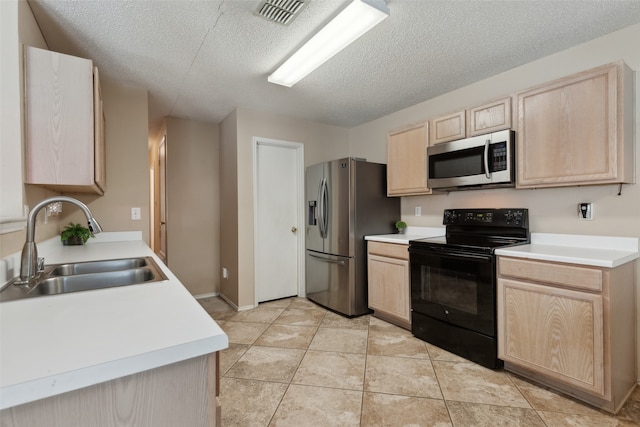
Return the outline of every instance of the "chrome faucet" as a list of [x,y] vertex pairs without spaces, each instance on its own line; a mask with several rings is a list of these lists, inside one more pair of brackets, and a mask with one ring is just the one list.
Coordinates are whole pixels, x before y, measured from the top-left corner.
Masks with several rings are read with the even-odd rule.
[[92,213],[86,205],[78,200],[67,196],[55,196],[43,200],[34,206],[29,213],[27,221],[26,241],[23,247],[21,258],[20,277],[14,284],[27,284],[37,277],[40,270],[38,266],[37,248],[35,241],[35,229],[36,217],[39,211],[44,207],[52,203],[59,202],[66,202],[74,204],[82,210],[87,218],[89,230],[95,234],[101,233],[102,229],[98,222],[93,217]]

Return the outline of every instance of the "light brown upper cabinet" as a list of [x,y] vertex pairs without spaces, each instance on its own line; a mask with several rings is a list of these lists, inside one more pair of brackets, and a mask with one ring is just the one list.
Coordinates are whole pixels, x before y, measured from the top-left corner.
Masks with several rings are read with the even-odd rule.
[[61,192],[86,192],[103,194],[105,189],[105,164],[104,119],[98,72],[90,60],[31,47],[25,46],[25,99],[26,183],[40,185]]
[[430,126],[430,145],[434,145],[442,143],[511,128],[512,120],[511,101],[511,97],[506,97],[482,105],[457,112],[433,118],[429,120]]
[[627,183],[633,182],[633,110],[632,71],[621,61],[573,75],[517,93],[517,188],[568,186],[594,184]]
[[426,149],[428,145],[428,122],[424,122],[393,131],[388,134],[387,145],[387,196],[399,196],[431,194],[431,190],[427,187],[427,166]]
[[431,145],[442,143],[465,138],[466,136],[466,114],[465,110],[433,118],[429,120],[430,133],[429,140]]
[[467,137],[475,136],[511,128],[512,121],[511,102],[511,97],[501,99],[476,107],[467,110],[468,117],[467,124]]

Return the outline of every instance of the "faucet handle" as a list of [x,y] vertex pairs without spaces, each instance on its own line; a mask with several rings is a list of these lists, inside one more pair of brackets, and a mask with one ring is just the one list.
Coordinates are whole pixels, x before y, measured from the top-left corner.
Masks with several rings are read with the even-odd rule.
[[37,272],[41,272],[44,271],[45,261],[44,257],[38,257],[37,260]]

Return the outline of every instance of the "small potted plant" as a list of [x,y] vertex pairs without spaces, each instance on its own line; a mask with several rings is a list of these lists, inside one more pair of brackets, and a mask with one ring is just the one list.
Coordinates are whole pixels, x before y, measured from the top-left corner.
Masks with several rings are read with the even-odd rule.
[[398,230],[399,234],[404,234],[405,231],[407,227],[407,224],[403,221],[400,220],[395,223],[395,228]]
[[61,239],[64,245],[84,245],[89,238],[95,235],[87,228],[79,224],[75,224],[70,222],[61,233]]

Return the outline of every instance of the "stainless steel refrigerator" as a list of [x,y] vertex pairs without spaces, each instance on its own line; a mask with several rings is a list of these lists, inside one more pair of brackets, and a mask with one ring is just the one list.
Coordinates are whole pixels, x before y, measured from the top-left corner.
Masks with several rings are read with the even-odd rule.
[[400,199],[386,197],[386,165],[352,158],[345,158],[311,166],[306,169],[306,293],[308,299],[339,313],[351,317],[368,313],[367,286],[367,255],[364,235],[385,234],[394,232],[394,224],[400,217]]

